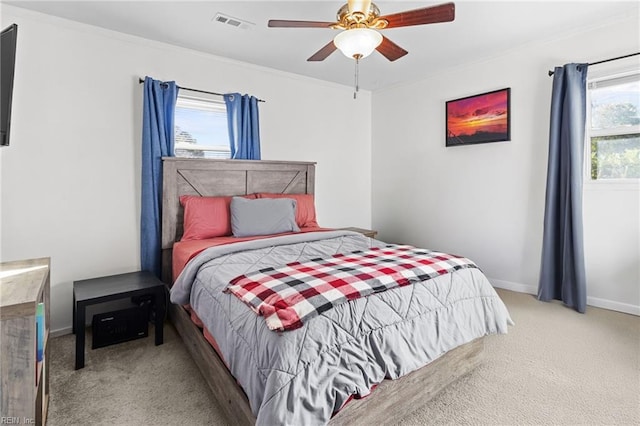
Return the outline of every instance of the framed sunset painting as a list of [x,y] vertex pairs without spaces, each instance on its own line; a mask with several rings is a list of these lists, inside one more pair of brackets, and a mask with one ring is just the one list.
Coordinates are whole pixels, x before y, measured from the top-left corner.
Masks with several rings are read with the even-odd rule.
[[510,88],[507,88],[458,99],[446,102],[446,147],[453,146],[503,141],[510,141]]

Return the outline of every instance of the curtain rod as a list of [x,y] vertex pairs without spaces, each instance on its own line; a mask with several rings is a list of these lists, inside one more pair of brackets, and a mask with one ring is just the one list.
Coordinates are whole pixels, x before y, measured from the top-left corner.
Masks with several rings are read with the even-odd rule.
[[[603,60],[592,63],[588,63],[587,65],[590,66],[604,63],[617,60],[626,58],[628,57],[640,55],[640,52],[635,52],[637,53],[634,53],[617,57]],[[554,74],[554,71],[549,70],[551,71],[548,71],[548,75],[551,76]]]
[[[189,88],[180,86],[177,86],[179,89],[184,90],[201,93],[209,94],[219,96],[224,96],[224,94],[213,92],[196,89]],[[143,78],[139,78],[139,84],[143,84],[145,80]],[[258,102],[266,102],[266,101],[259,99],[258,98]]]

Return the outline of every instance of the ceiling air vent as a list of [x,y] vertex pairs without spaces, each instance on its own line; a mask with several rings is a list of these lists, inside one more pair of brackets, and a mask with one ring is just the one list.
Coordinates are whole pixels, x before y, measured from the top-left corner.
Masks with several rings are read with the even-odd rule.
[[221,13],[218,13],[214,16],[213,21],[224,24],[234,27],[247,30],[256,24],[250,22],[229,16]]

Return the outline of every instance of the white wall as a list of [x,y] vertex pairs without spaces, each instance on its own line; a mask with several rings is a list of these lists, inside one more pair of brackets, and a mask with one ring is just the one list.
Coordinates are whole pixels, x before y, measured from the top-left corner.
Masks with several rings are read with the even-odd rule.
[[[571,62],[589,62],[640,51],[637,16],[625,17],[555,39],[535,42],[479,63],[469,64],[429,78],[378,92],[373,94],[373,134],[372,171],[373,227],[381,231],[381,238],[462,254],[475,260],[495,286],[536,294],[540,267],[548,143],[549,113],[552,80],[546,73],[555,66]],[[640,205],[638,185],[624,190],[587,190],[584,197],[585,239],[589,304],[640,314]],[[511,87],[512,141],[445,148],[445,101],[506,87]]]
[[[319,222],[324,226],[372,226],[380,231],[380,238],[461,253],[477,261],[495,285],[535,293],[539,268],[546,165],[551,81],[545,71],[571,61],[593,61],[639,50],[637,22],[633,17],[556,40],[550,40],[420,81],[375,93],[361,92],[357,101],[352,100],[352,88],[279,72],[120,34],[1,4],[1,27],[18,22],[19,38],[10,148],[0,148],[0,261],[45,256],[52,256],[52,329],[70,328],[72,281],[139,269],[139,211],[141,110],[142,92],[137,78],[146,75],[212,91],[250,93],[268,101],[260,106],[263,158],[318,161],[316,197]],[[638,225],[640,204],[636,187],[613,191],[599,187],[585,192],[585,234],[589,299],[592,304],[640,313],[640,243]],[[464,147],[444,148],[444,101],[504,87],[512,87],[512,141]],[[353,118],[363,126],[350,128]]]
[[[139,266],[140,158],[142,88],[137,79],[148,75],[156,79],[173,80],[185,86],[220,92],[249,93],[268,101],[260,105],[263,158],[275,160],[308,160],[317,162],[316,202],[320,225],[330,227],[371,225],[371,133],[371,94],[363,90],[354,102],[351,88],[240,63],[60,19],[3,4],[1,22],[3,28],[15,22],[19,27],[10,148],[0,149],[1,180],[0,261],[49,256],[52,262],[51,318],[53,331],[70,327],[72,312],[72,281],[137,270]],[[355,128],[349,125],[354,118],[361,126]]]

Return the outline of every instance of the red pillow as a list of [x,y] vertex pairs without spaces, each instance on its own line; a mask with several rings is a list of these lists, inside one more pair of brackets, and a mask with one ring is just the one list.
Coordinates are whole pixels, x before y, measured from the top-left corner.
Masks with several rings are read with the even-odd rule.
[[313,194],[285,194],[263,193],[258,193],[256,198],[288,198],[296,200],[297,204],[296,211],[296,222],[299,228],[310,227],[319,227],[316,217],[314,198]]
[[[204,197],[198,196],[184,195],[180,197],[180,202],[184,209],[183,235],[181,241],[206,239],[216,237],[231,235],[230,208],[231,196],[211,197]],[[243,196],[243,197],[252,199],[256,198],[255,194]]]

